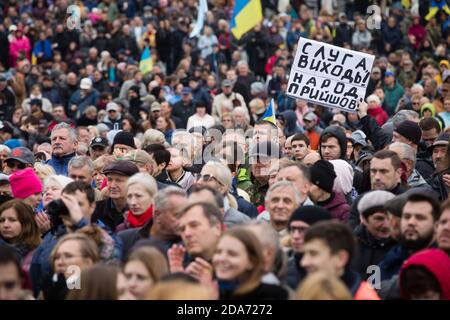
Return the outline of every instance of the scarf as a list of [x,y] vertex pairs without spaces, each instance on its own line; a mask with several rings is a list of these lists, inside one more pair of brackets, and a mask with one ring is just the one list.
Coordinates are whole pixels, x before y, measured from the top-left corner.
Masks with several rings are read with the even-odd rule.
[[134,215],[130,209],[128,212],[127,217],[127,221],[129,225],[131,228],[135,228],[143,226],[146,222],[152,219],[153,213],[153,206],[150,206],[143,214],[139,215]]

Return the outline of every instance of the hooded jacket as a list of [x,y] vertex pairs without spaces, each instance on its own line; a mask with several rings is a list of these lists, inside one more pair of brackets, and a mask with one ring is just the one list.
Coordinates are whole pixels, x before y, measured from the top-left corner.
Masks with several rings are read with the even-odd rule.
[[341,154],[340,159],[346,160],[347,143],[347,139],[345,133],[343,129],[337,126],[329,126],[324,130],[322,131],[319,142],[319,152],[321,157],[322,157],[321,150],[321,140],[322,136],[328,133],[330,134],[338,140],[341,150]]
[[283,118],[284,116],[285,121],[285,125],[284,134],[288,137],[300,132],[302,132],[302,130],[297,124],[297,116],[294,110],[287,110],[282,113]]
[[450,300],[450,259],[447,254],[439,249],[428,249],[419,252],[411,256],[403,265],[400,271],[400,289],[402,298],[409,299],[408,293],[404,291],[403,280],[405,271],[412,266],[419,266],[425,269],[431,273],[440,285],[441,292],[441,300]]
[[350,211],[350,206],[347,201],[345,197],[342,193],[338,192],[333,192],[330,199],[326,200],[327,201],[316,203],[319,205],[329,210],[333,219],[339,220],[343,222],[347,222],[349,217]]

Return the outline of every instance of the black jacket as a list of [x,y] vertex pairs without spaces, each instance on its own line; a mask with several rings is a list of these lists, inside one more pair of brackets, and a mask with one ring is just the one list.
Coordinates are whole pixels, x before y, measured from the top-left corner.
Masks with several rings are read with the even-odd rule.
[[[364,194],[360,194],[354,201],[351,206],[350,210],[350,214],[348,222],[351,228],[356,232],[356,228],[360,225],[360,214],[358,210],[357,209],[358,204],[360,200]],[[402,185],[398,184],[395,188],[391,190],[387,190],[395,195],[399,195],[405,192],[406,190]]]
[[[326,134],[330,134],[336,138],[339,142],[341,153],[340,159],[346,160],[347,144],[347,139],[344,131],[341,127],[335,126],[330,126],[321,132],[321,137]],[[320,143],[319,141],[319,152],[321,157],[322,157]]]
[[375,120],[375,119],[367,115],[360,119],[361,130],[366,134],[367,138],[371,141],[374,148],[377,151],[382,149],[391,142],[392,139],[390,137],[387,133],[385,133]]
[[96,207],[92,216],[91,221],[92,223],[100,221],[106,225],[113,231],[115,231],[116,227],[120,224],[124,222],[124,215],[128,210],[127,204],[123,210],[123,211],[119,212],[113,203],[112,199],[110,198],[96,202]]
[[288,300],[288,293],[283,287],[276,285],[266,284],[262,283],[257,287],[248,293],[241,295],[234,295],[232,290],[228,290],[220,289],[220,300]]
[[193,101],[191,101],[187,104],[184,104],[183,100],[178,102],[173,105],[172,115],[181,119],[182,125],[179,129],[181,128],[184,129],[186,128],[189,117],[195,114],[195,107]]
[[362,279],[365,280],[371,275],[367,272],[367,268],[372,265],[378,265],[384,258],[387,252],[395,245],[395,241],[391,238],[380,240],[375,239],[368,231],[365,226],[360,225],[356,228],[355,233],[358,243],[358,247],[359,251],[354,261],[354,270],[359,273]]
[[305,278],[306,274],[306,270],[300,266],[300,262],[302,258],[303,255],[300,253],[295,253],[289,258],[287,268],[287,275],[286,284],[295,291],[297,289],[300,282]]

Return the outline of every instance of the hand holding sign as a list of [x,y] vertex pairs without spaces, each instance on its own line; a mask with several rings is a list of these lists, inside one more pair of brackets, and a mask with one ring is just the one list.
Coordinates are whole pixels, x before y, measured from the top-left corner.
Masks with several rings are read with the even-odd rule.
[[298,47],[294,61],[292,66],[288,85],[287,94],[292,97],[308,101],[331,108],[338,108],[347,112],[351,112],[356,113],[359,101],[364,98],[374,60],[374,56],[359,52],[350,50],[308,39],[300,38],[298,43]]

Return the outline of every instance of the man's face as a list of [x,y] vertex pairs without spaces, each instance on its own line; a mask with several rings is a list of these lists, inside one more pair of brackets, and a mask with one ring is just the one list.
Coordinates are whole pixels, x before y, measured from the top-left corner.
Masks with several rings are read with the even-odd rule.
[[450,209],[445,209],[442,213],[438,222],[436,226],[436,240],[439,248],[447,252],[448,254],[450,251]]
[[436,146],[433,148],[432,155],[432,160],[437,172],[440,172],[446,169],[446,165],[445,161],[447,150],[447,146]]
[[117,119],[119,115],[119,113],[115,110],[109,110],[108,113],[108,117],[113,120]]
[[87,146],[89,146],[90,140],[91,140],[91,136],[89,132],[89,130],[85,129],[80,129],[82,130],[78,130],[78,141],[83,143]]
[[410,145],[411,143],[411,141],[402,135],[394,131],[393,133],[393,137],[392,142],[401,142]]
[[425,201],[415,202],[408,201],[403,208],[400,227],[402,240],[407,248],[418,250],[427,247],[430,243],[433,237],[434,227],[434,221],[432,215],[432,208],[431,204]]
[[287,224],[292,213],[296,209],[298,205],[295,195],[294,191],[290,188],[285,187],[281,187],[272,191],[269,197],[266,198],[266,207],[270,214],[270,219],[272,224],[277,231],[279,231],[287,227]]
[[279,170],[279,171],[277,175],[277,180],[279,181],[286,180],[292,182],[297,190],[299,191],[302,197],[301,201],[304,201],[308,193],[309,189],[309,183],[307,179],[303,176],[303,174],[299,168],[295,166],[290,166]]
[[438,136],[438,133],[436,129],[434,128],[430,130],[423,130],[421,139],[426,143],[427,147],[431,146],[434,143]]
[[278,130],[270,125],[268,124],[263,124],[259,125],[255,125],[253,133],[253,138],[255,142],[270,141],[272,141],[274,137],[278,137]]
[[71,166],[69,166],[68,171],[69,177],[76,181],[81,181],[86,183],[91,184],[93,180],[93,176],[90,172],[89,168],[86,164],[84,167],[78,168]]
[[64,108],[62,106],[60,107],[54,107],[52,110],[52,114],[55,119],[63,119],[65,116]]
[[188,204],[188,198],[178,195],[170,195],[168,201],[168,207],[163,211],[155,211],[154,222],[157,226],[159,233],[165,236],[174,236],[178,234],[178,226],[179,222],[177,217],[177,213]]
[[75,152],[77,144],[77,142],[72,140],[67,129],[62,128],[62,129],[53,130],[51,139],[52,139],[51,143],[52,147],[52,154],[58,157],[61,157]]
[[378,240],[385,239],[390,237],[390,226],[389,219],[387,213],[379,212],[375,212],[377,213],[372,214],[368,217],[362,219],[362,224],[366,227],[368,231],[374,238]]
[[400,168],[396,170],[393,166],[390,158],[384,159],[372,158],[370,165],[371,189],[374,190],[391,190],[395,188],[400,180],[401,170]]
[[316,123],[316,122],[305,119],[302,121],[304,121],[304,125],[305,129],[309,131],[313,129],[315,127]]
[[126,198],[127,193],[126,184],[128,180],[127,176],[120,175],[118,174],[111,173],[107,174],[108,183],[108,187],[110,196],[111,199],[116,200],[120,199],[125,200]]
[[90,147],[90,155],[93,160],[95,160],[101,156],[107,153],[107,151],[106,147],[100,146],[92,146],[94,147]]
[[292,147],[292,151],[293,155],[297,161],[301,161],[307,155],[309,151],[309,147],[307,145],[305,141],[301,140],[296,140],[291,143]]
[[331,160],[340,159],[341,154],[341,150],[340,145],[338,139],[334,137],[331,137],[321,143],[320,147],[321,149],[322,158],[325,160]]
[[263,180],[268,179],[270,171],[273,167],[273,163],[277,161],[279,159],[272,159],[265,157],[261,157],[257,160],[253,159],[252,160],[254,163],[251,164],[251,172],[254,177],[259,180]]
[[340,253],[332,254],[330,249],[325,241],[316,238],[304,243],[303,248],[303,257],[300,263],[302,267],[306,269],[307,273],[310,274],[319,271],[325,272],[327,274],[340,277],[340,272],[344,269],[346,264],[348,260],[348,255]]
[[18,300],[20,295],[21,289],[21,280],[17,268],[13,262],[9,262],[5,264],[0,264],[0,300]]
[[91,217],[95,209],[95,200],[93,203],[89,203],[86,193],[83,192],[79,190],[76,190],[75,193],[71,194],[71,195],[75,196],[80,207],[84,217],[86,218],[89,223],[91,218]]
[[289,232],[291,245],[294,252],[298,253],[302,252],[304,240],[304,236],[306,231],[310,226],[310,225],[302,221],[292,221],[289,226]]
[[394,82],[394,77],[392,76],[386,76],[384,79],[384,81],[387,87],[388,86],[389,86],[393,84]]
[[200,206],[194,206],[183,215],[179,220],[179,224],[178,229],[187,252],[192,256],[199,256],[207,258],[213,253],[216,244],[221,235],[221,227],[219,223],[214,226],[213,227],[203,213],[203,208]]

